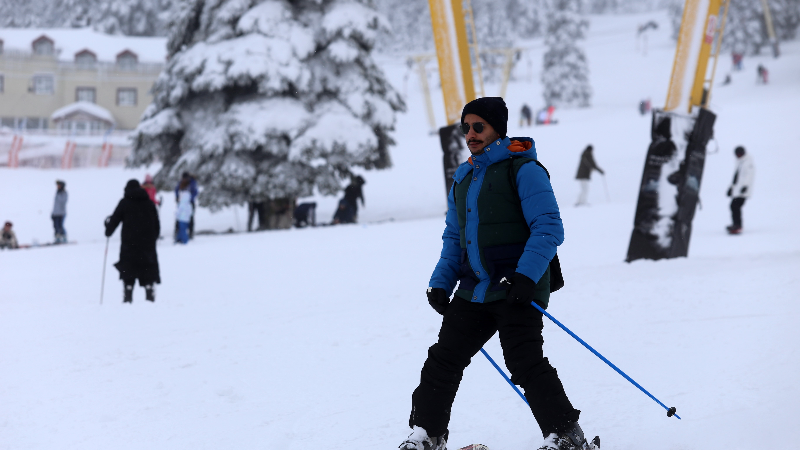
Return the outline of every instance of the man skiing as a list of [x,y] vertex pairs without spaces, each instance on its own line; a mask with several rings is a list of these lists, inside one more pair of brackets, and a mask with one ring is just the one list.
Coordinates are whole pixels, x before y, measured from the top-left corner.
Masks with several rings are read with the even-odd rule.
[[[506,136],[508,111],[502,97],[484,97],[468,103],[462,111],[461,128],[472,156],[457,169],[448,197],[448,207],[441,256],[431,277],[427,293],[428,303],[443,316],[438,342],[431,347],[421,372],[420,384],[413,393],[409,425],[413,432],[400,446],[400,450],[446,450],[451,407],[463,374],[471,359],[494,334],[498,331],[512,382],[522,387],[526,398],[546,440],[540,450],[567,450],[591,448],[578,425],[579,411],[573,408],[554,369],[543,355],[542,314],[530,304],[534,301],[546,309],[550,292],[564,284],[555,258],[557,246],[563,242],[563,228],[557,203],[545,169],[536,160],[536,151],[530,138],[510,138]],[[449,296],[459,282],[452,301]]]
[[133,179],[128,181],[124,190],[124,197],[118,204],[114,212],[105,222],[105,236],[110,237],[121,222],[122,224],[120,254],[120,259],[115,265],[119,272],[124,286],[123,303],[132,303],[133,286],[138,278],[139,285],[145,288],[146,300],[155,301],[154,284],[161,283],[156,245],[160,232],[158,213],[155,205],[137,180]]
[[590,179],[592,170],[596,170],[604,175],[604,171],[598,167],[593,157],[593,145],[588,145],[582,153],[581,156],[578,170],[575,178],[580,181],[580,194],[575,206],[588,205],[588,192]]
[[66,232],[64,228],[64,222],[66,214],[66,206],[68,199],[68,195],[65,189],[65,182],[60,180],[56,181],[57,189],[53,209],[51,214],[51,218],[53,222],[55,238],[55,243],[58,244],[67,242]]
[[732,198],[730,206],[732,217],[732,224],[726,227],[729,234],[739,234],[742,230],[742,226],[741,209],[747,198],[751,195],[754,176],[754,165],[751,157],[747,155],[744,147],[740,146],[735,148],[735,154],[737,158],[737,164],[732,183],[727,192],[727,196]]

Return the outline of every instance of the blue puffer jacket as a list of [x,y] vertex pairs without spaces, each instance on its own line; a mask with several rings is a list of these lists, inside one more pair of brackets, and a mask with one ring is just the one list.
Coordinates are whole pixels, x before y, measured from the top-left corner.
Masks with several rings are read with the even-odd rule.
[[[542,277],[556,253],[557,247],[564,241],[564,232],[556,199],[546,172],[535,163],[523,164],[517,174],[516,181],[523,214],[531,232],[523,253],[519,260],[516,271],[535,281]],[[473,291],[473,302],[483,303],[490,284],[488,272],[481,264],[477,231],[481,216],[478,206],[478,197],[486,170],[492,164],[503,161],[513,156],[537,159],[535,147],[531,138],[512,138],[516,141],[531,142],[531,149],[524,151],[513,151],[509,149],[512,139],[506,138],[493,142],[481,155],[473,156],[459,167],[453,177],[456,183],[460,183],[469,173],[474,178],[467,195],[467,206],[472,211],[467,217],[466,229],[467,249],[470,264],[474,272],[479,274],[480,281]],[[440,258],[431,277],[429,286],[443,289],[449,293],[453,292],[459,277],[461,251],[459,227],[453,187],[448,194],[448,208]]]

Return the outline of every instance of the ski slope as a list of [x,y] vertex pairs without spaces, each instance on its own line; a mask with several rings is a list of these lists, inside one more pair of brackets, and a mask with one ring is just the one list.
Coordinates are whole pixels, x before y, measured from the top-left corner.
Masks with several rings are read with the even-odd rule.
[[[0,221],[13,220],[20,243],[51,241],[50,213],[57,178],[66,180],[70,197],[65,227],[75,245],[0,252],[0,450],[11,449],[187,449],[369,450],[395,448],[406,437],[410,400],[429,346],[435,342],[441,318],[429,307],[423,292],[439,255],[445,203],[438,136],[430,136],[417,80],[400,58],[379,58],[397,86],[407,92],[408,112],[399,117],[393,170],[366,173],[366,207],[360,210],[361,225],[198,237],[185,247],[161,240],[158,247],[163,282],[152,305],[137,286],[133,305],[123,305],[114,263],[119,251],[119,231],[110,241],[103,305],[99,302],[104,249],[102,220],[114,210],[126,181],[157,169],[85,169],[69,171],[0,170]],[[592,16],[586,47],[595,95],[591,109],[557,111],[558,126],[518,128],[521,103],[542,106],[537,66],[530,81],[521,66],[506,95],[510,110],[509,134],[533,136],[541,161],[549,168],[567,237],[559,252],[567,286],[552,297],[549,311],[683,418],[667,418],[665,411],[551,323],[545,323],[545,352],[558,371],[587,435],[601,437],[603,450],[797,448],[790,432],[799,420],[800,320],[800,190],[797,113],[800,96],[800,41],[782,44],[782,58],[748,58],[729,86],[714,87],[711,109],[719,115],[705,171],[688,259],[624,263],[649,133],[649,117],[638,115],[637,102],[650,96],[657,107],[665,97],[674,49],[665,12],[622,16]],[[541,445],[541,436],[529,410],[482,356],[478,354],[462,380],[450,423],[450,450],[478,441],[495,450],[532,450]],[[726,191],[734,170],[733,147],[744,145],[757,165],[754,192],[743,208],[745,233],[729,237],[723,229],[730,221]],[[591,207],[574,208],[579,186],[574,179],[580,153],[591,142],[607,180],[594,176],[590,192]],[[196,230],[244,230],[246,209],[230,208],[215,212],[199,210]],[[635,26],[652,18],[661,25],[650,37],[647,55],[635,48]],[[174,211],[173,194],[163,192],[162,234],[169,237]],[[320,220],[329,221],[336,199],[318,198]],[[755,85],[755,67],[761,61],[770,71],[769,85]],[[499,363],[503,354],[495,336],[485,348]],[[542,42],[529,42],[532,61],[541,61]],[[721,59],[717,80],[730,70],[729,60]],[[495,95],[500,87],[488,85],[486,95]]]

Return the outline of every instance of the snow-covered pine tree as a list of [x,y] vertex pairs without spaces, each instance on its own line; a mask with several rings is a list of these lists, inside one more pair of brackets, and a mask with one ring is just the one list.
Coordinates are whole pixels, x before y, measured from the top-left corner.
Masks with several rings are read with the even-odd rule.
[[585,31],[590,23],[580,15],[581,5],[581,0],[544,0],[546,25],[545,42],[547,49],[545,53],[541,78],[544,88],[543,96],[547,105],[566,107],[576,106],[581,107],[589,107],[592,93],[588,77],[589,72],[587,59],[582,49],[578,47],[578,40],[585,38]]
[[316,189],[323,194],[336,194],[353,168],[378,169],[390,167],[389,150],[396,112],[406,107],[370,56],[377,31],[385,25],[383,17],[361,0],[182,0],[168,42],[169,59],[154,88],[154,102],[148,107],[134,135],[134,149],[128,164],[138,166],[160,160],[163,164],[155,179],[160,188],[171,189],[184,170],[194,174],[204,189],[199,199],[201,205],[215,208],[251,201],[309,196]]
[[137,36],[166,36],[166,26],[171,9],[173,0],[1,0],[0,5],[0,27],[83,27],[90,26],[101,32]]
[[762,26],[763,20],[763,12],[760,1],[742,0],[731,0],[729,7],[727,21],[724,32],[722,49],[737,53],[746,54],[759,54],[762,46],[768,44],[765,31]]

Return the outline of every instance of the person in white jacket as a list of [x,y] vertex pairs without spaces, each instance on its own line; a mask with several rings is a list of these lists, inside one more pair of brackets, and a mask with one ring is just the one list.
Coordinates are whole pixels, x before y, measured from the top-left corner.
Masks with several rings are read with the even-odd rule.
[[736,168],[732,183],[727,192],[727,195],[732,198],[730,207],[732,215],[732,224],[727,227],[729,234],[739,234],[742,230],[741,209],[746,199],[751,196],[754,177],[754,165],[751,157],[747,155],[744,147],[738,146],[735,150],[735,154],[737,158]]
[[184,179],[179,183],[178,198],[178,204],[176,212],[176,219],[178,223],[178,231],[176,243],[187,244],[189,239],[188,231],[193,212],[193,207],[191,202],[192,198],[191,193],[189,189],[190,185],[189,181]]

